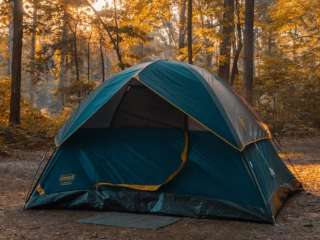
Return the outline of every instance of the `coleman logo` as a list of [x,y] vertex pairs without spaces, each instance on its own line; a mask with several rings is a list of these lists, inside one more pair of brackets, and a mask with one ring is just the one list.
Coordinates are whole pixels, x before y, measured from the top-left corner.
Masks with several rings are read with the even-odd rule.
[[59,179],[60,185],[71,185],[73,182],[75,178],[75,174],[68,174],[64,175],[61,175]]

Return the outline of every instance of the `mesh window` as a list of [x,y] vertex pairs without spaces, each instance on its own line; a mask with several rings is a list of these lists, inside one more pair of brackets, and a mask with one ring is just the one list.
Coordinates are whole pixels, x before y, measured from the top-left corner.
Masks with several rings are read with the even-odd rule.
[[133,81],[128,85],[127,90],[122,99],[121,102],[116,111],[110,127],[117,128],[127,127],[134,128],[183,128],[184,124],[184,113],[180,111],[164,100],[156,94],[146,87],[136,81]]

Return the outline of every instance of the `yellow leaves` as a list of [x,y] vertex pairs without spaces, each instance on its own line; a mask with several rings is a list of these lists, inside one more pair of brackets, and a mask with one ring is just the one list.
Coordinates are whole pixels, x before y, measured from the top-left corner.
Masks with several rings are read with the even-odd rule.
[[53,137],[56,133],[67,117],[71,112],[67,110],[60,115],[56,117],[46,113],[45,111],[38,110],[32,107],[29,103],[22,99],[21,104],[21,125],[17,128],[12,128],[8,127],[8,121],[10,101],[10,82],[9,78],[2,77],[4,78],[0,78],[0,144],[13,146],[16,147],[42,147],[48,146],[53,143]]
[[7,125],[7,116],[9,112],[8,106],[10,105],[10,83],[9,78],[6,78],[4,77],[0,79],[0,126],[3,125]]
[[193,31],[195,36],[200,36],[198,37],[206,38],[210,40],[214,40],[213,41],[217,39],[218,38],[219,38],[218,34],[213,30],[215,29],[209,28],[198,28]]
[[318,0],[279,0],[270,8],[269,12],[272,22],[279,30],[283,31],[287,31],[293,28],[297,25],[304,24],[304,21],[310,17],[314,18],[317,16],[319,16],[320,4]]
[[227,63],[227,59],[225,55],[219,55],[219,64],[223,64]]
[[319,33],[320,25],[320,1],[316,0],[277,0],[273,6],[269,9],[270,22],[263,26],[266,29],[271,32],[273,40],[275,41],[279,49],[289,58],[293,59],[302,56],[315,56],[319,50],[318,44],[319,46],[320,32]]
[[309,1],[307,0],[278,0],[273,6],[271,9],[271,16],[273,16],[275,18],[285,18],[288,20],[294,19],[294,18],[302,16],[305,11],[305,5],[301,2],[305,1]]

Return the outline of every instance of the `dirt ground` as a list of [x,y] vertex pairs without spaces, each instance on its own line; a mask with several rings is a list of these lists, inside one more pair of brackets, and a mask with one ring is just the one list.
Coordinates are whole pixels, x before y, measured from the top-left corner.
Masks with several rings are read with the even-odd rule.
[[299,239],[309,240],[320,239],[320,137],[289,139],[281,139],[283,149],[282,156],[286,158],[289,157],[293,166],[289,166],[307,190],[290,198],[278,216],[276,225],[261,224],[227,220],[213,220],[184,218],[175,224],[159,230],[143,230],[79,224],[77,220],[96,215],[96,212],[81,211],[33,210],[23,210],[24,199],[31,180],[43,152],[31,152],[15,151],[8,156],[0,156],[0,239],[102,239],[108,240],[137,239],[161,239],[165,240],[176,239],[221,239],[225,240],[246,239],[288,240]]

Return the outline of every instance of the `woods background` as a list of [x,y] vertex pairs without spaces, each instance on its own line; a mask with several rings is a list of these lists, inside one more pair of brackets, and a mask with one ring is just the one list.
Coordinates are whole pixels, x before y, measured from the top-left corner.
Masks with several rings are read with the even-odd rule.
[[[33,147],[51,144],[50,140],[67,117],[91,91],[113,74],[134,64],[158,58],[173,59],[181,61],[191,61],[195,64],[217,74],[232,85],[236,91],[247,99],[276,135],[315,135],[320,127],[320,43],[320,2],[316,0],[176,0],[48,0],[0,0],[0,145],[2,149],[13,146]],[[188,29],[188,19],[192,26],[191,41],[187,41]],[[21,103],[20,109],[12,102],[12,97]],[[18,71],[21,59],[21,79]],[[192,2],[192,19],[190,13],[190,2]],[[20,59],[19,50],[23,53]]]

